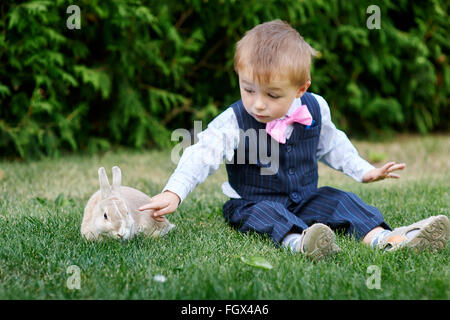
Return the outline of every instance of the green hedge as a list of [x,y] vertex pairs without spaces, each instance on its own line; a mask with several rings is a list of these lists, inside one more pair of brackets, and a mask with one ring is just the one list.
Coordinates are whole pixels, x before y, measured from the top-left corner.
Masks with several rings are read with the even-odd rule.
[[[205,124],[239,97],[237,78],[233,70],[234,43],[249,29],[259,23],[279,18],[293,25],[320,54],[313,66],[311,91],[323,95],[330,104],[334,123],[351,135],[376,136],[385,132],[402,131],[426,133],[435,130],[448,130],[450,89],[449,47],[448,34],[450,27],[449,1],[378,1],[381,10],[381,29],[370,30],[365,26],[369,15],[366,10],[373,1],[264,1],[258,0],[236,1],[191,0],[175,1],[102,1],[98,0],[70,1],[43,1],[2,1],[0,8],[0,155],[25,158],[57,155],[63,150],[86,150],[92,152],[107,149],[113,145],[124,145],[137,148],[166,147],[170,145],[170,131],[177,128],[191,128],[194,120],[203,120]],[[81,29],[68,30],[66,23],[69,15],[66,10],[71,3],[81,7]]]

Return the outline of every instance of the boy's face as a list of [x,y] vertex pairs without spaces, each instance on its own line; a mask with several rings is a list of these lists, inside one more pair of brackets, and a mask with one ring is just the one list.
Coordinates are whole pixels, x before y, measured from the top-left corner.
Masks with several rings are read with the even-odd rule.
[[255,118],[259,122],[266,123],[285,116],[292,104],[294,99],[301,97],[310,85],[310,81],[300,87],[293,85],[288,79],[274,78],[270,83],[264,84],[259,84],[253,81],[251,76],[248,74],[240,72],[239,75],[239,79],[240,91],[243,104],[247,112]]

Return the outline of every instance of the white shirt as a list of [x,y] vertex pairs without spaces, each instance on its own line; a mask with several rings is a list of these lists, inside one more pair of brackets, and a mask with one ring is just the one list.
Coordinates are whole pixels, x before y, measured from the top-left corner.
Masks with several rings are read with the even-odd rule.
[[[185,149],[175,170],[162,191],[168,190],[177,194],[182,202],[191,191],[199,184],[206,180],[208,176],[217,171],[221,163],[226,159],[232,162],[234,151],[239,146],[239,126],[233,109],[229,107],[210,122],[205,130],[198,134],[198,142]],[[316,156],[318,160],[335,169],[343,172],[360,183],[364,174],[375,167],[360,157],[356,149],[343,131],[337,129],[331,120],[330,109],[325,99],[317,94],[313,94],[320,106],[322,124]],[[231,198],[240,198],[239,194],[234,190],[228,182],[223,182],[222,187],[223,194]],[[295,98],[287,114],[292,114],[301,104],[301,98]],[[289,138],[293,129],[293,125],[288,125],[285,137]]]

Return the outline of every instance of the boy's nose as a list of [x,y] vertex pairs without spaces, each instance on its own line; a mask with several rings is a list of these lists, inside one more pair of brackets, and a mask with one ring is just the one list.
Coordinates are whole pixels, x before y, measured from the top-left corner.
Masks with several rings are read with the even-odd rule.
[[262,100],[263,99],[257,98],[254,103],[254,107],[256,111],[261,111],[265,109],[265,107]]
[[255,106],[255,111],[259,112],[264,110],[265,108],[262,106]]

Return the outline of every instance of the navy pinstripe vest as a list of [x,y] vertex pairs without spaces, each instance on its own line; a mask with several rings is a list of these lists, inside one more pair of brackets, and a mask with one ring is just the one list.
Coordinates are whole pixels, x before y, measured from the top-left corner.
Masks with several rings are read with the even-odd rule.
[[[309,194],[317,189],[318,177],[318,168],[316,154],[319,139],[321,124],[321,116],[319,104],[312,94],[307,92],[301,97],[302,104],[306,104],[315,122],[310,127],[297,123],[293,123],[294,129],[286,144],[279,144],[266,134],[265,129],[266,124],[256,121],[245,109],[241,100],[231,105],[236,116],[241,132],[239,146],[235,152],[233,162],[226,162],[226,167],[229,183],[243,199],[258,201],[269,200],[286,203],[289,198],[294,202],[298,203],[309,196]],[[242,134],[253,128],[258,133],[265,132],[262,139],[266,139],[267,156],[271,158],[271,142],[279,145],[278,165],[278,171],[273,175],[261,175],[261,168],[270,166],[265,159],[260,159],[260,139],[250,139],[248,135]],[[256,148],[257,160],[251,162],[250,152]],[[245,163],[238,157],[238,150],[245,151]]]

